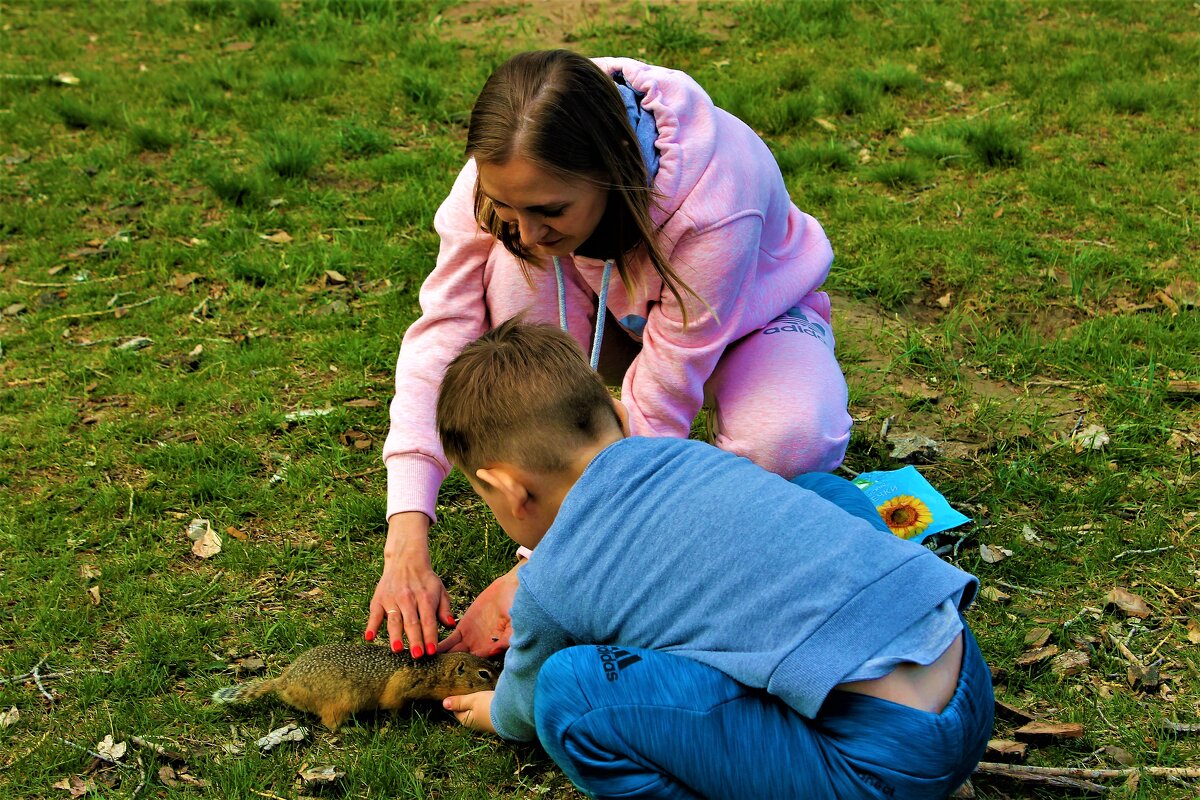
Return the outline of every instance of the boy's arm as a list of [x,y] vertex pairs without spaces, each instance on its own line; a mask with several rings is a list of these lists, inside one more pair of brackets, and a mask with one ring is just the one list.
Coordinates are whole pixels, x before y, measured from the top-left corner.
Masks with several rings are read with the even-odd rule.
[[573,640],[541,606],[522,583],[514,596],[511,613],[513,631],[509,648],[490,708],[491,722],[495,732],[505,739],[520,741],[532,741],[536,739],[534,716],[534,691],[538,674],[545,661],[557,651],[575,644]]

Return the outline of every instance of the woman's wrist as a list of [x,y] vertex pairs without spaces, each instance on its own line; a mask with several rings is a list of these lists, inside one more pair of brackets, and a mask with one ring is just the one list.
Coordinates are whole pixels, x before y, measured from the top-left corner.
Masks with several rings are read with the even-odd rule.
[[417,556],[428,562],[428,534],[430,526],[430,518],[423,513],[414,511],[395,514],[388,521],[388,533],[384,548],[384,561],[407,561]]

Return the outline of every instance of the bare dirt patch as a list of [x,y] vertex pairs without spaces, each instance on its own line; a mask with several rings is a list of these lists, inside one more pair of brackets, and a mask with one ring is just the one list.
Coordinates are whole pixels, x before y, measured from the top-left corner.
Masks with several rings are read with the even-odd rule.
[[449,25],[446,30],[455,40],[471,45],[494,40],[503,33],[535,40],[542,47],[571,47],[578,41],[581,30],[593,25],[640,25],[645,19],[644,7],[677,9],[688,13],[698,9],[698,0],[645,0],[641,3],[617,4],[592,0],[538,0],[534,2],[504,2],[500,0],[473,0],[447,11],[443,18]]
[[917,432],[938,442],[945,457],[970,457],[1006,439],[1030,437],[1060,440],[1069,436],[1086,404],[1081,387],[1054,381],[1041,381],[1020,385],[991,377],[984,370],[960,363],[952,383],[933,374],[919,375],[901,358],[907,343],[924,335],[921,324],[895,314],[888,314],[873,305],[844,296],[833,297],[839,352],[853,397],[863,398],[850,406],[854,421],[881,438]]

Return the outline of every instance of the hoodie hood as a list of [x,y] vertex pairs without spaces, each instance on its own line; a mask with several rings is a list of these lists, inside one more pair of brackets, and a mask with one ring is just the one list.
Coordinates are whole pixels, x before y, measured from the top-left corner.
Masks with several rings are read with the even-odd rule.
[[[659,166],[653,185],[659,201],[651,205],[651,216],[656,225],[662,225],[676,212],[697,184],[713,158],[716,148],[716,131],[718,127],[718,111],[707,93],[686,73],[625,58],[605,57],[594,59],[595,63],[610,76],[621,74],[629,86],[643,95],[640,106],[653,115],[658,134],[654,145],[659,155]],[[687,131],[686,143],[680,136],[681,129]]]

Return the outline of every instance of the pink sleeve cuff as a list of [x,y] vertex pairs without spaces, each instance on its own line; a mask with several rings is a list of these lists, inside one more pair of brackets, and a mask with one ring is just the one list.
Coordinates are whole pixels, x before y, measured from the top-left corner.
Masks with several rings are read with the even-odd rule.
[[436,521],[435,510],[439,488],[447,473],[436,459],[417,453],[394,455],[386,461],[387,479],[387,508],[386,515],[389,519],[394,514],[411,511],[419,511],[429,516],[431,523]]

